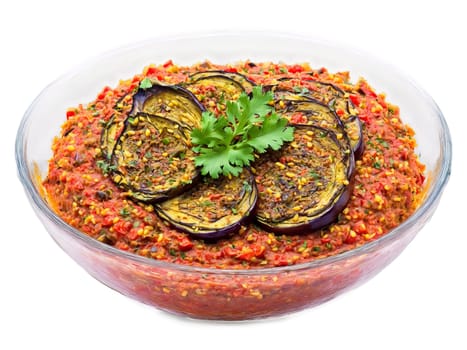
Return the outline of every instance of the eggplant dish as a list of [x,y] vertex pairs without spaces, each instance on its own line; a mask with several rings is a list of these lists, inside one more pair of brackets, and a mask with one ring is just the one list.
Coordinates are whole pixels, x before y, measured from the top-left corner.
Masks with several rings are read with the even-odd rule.
[[[105,87],[91,103],[68,109],[60,137],[54,140],[52,157],[44,186],[57,212],[66,222],[102,242],[150,258],[191,265],[243,269],[297,264],[346,251],[383,235],[406,219],[417,206],[423,192],[424,168],[414,151],[415,143],[412,129],[400,120],[399,109],[386,101],[384,94],[377,94],[363,78],[352,83],[347,72],[330,73],[324,68],[312,69],[309,65],[246,61],[222,66],[206,61],[190,66],[179,66],[169,61],[161,65],[150,65],[133,78],[121,81],[116,88]],[[216,152],[211,160],[207,170],[200,165]],[[206,143],[201,148],[199,139]]]

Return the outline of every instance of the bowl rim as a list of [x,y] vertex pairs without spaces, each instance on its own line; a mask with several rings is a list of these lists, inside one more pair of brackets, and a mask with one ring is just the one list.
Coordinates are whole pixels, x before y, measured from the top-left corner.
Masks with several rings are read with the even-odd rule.
[[[435,207],[450,177],[452,162],[452,143],[449,128],[442,112],[431,96],[408,75],[395,66],[372,54],[343,43],[312,36],[282,32],[260,31],[217,31],[215,32],[197,32],[186,34],[165,35],[135,42],[110,50],[90,58],[76,66],[47,85],[32,102],[24,114],[17,130],[15,145],[15,154],[18,176],[31,203],[51,221],[73,237],[83,242],[86,246],[108,254],[152,267],[207,274],[224,275],[263,275],[312,269],[342,261],[372,252],[379,247],[388,244],[411,227],[416,225],[419,218],[425,215],[431,208]],[[395,73],[417,89],[425,103],[429,104],[438,118],[442,132],[440,141],[441,147],[439,176],[432,178],[432,189],[411,216],[399,225],[382,236],[372,241],[347,251],[326,257],[298,264],[276,267],[239,269],[224,269],[180,264],[172,262],[158,260],[131,253],[100,242],[68,224],[53,211],[34,184],[26,159],[26,140],[25,135],[30,119],[35,107],[44,95],[57,83],[80,72],[81,70],[106,57],[110,57],[129,50],[151,44],[177,40],[238,37],[237,38],[247,37],[252,38],[288,38],[306,43],[323,44],[336,48],[354,52],[391,69]]]

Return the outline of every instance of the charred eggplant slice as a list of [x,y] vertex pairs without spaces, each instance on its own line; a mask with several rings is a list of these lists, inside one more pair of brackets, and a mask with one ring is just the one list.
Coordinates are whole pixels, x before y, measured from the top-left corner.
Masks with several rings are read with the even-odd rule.
[[344,208],[350,198],[354,168],[353,154],[348,154],[333,132],[327,129],[309,125],[295,125],[294,141],[276,152],[270,153],[259,159],[259,164],[255,166],[257,183],[259,194],[256,217],[259,224],[272,232],[288,234],[297,234],[317,230],[335,221],[338,215]]
[[131,109],[132,105],[132,98],[131,94],[127,94],[120,99],[113,108],[114,112],[108,122],[104,126],[101,136],[101,149],[106,159],[109,160],[110,158],[117,140],[124,126],[124,122],[128,115]]
[[[361,135],[358,131],[362,132],[360,127],[357,131],[357,126],[360,126],[358,118],[355,118],[352,123],[347,124],[343,124],[339,117],[326,105],[318,101],[311,99],[304,100],[282,100],[276,101],[276,110],[283,116],[289,119],[292,124],[299,124],[312,125],[330,130],[334,132],[337,138],[346,152],[354,151],[352,140],[359,140]],[[362,148],[357,151],[362,151]],[[353,139],[350,138],[352,135]]]
[[307,101],[311,100],[311,97],[305,95],[299,94],[289,90],[277,88],[276,86],[272,87],[271,88],[272,93],[273,92],[276,103],[282,101]]
[[257,190],[253,176],[248,169],[244,169],[240,176],[231,178],[223,177],[216,180],[205,178],[200,183],[178,196],[156,205],[155,209],[161,218],[167,221],[175,227],[194,236],[205,239],[217,239],[235,233],[244,224],[248,221],[257,201]]
[[114,114],[105,126],[102,131],[101,138],[101,149],[105,157],[108,161],[110,159],[119,134],[120,134],[123,128],[124,124],[124,120],[119,120]]
[[211,70],[209,71],[205,71],[192,74],[189,78],[190,82],[195,82],[203,79],[215,77],[223,77],[232,80],[236,82],[242,87],[245,92],[250,93],[253,88],[256,84],[249,79],[245,76],[239,73],[229,72],[224,71],[220,70]]
[[276,103],[276,110],[284,109],[284,105],[288,110],[303,111],[307,109],[316,109],[313,107],[309,108],[306,104],[325,104],[342,122],[346,131],[348,132],[351,146],[356,158],[358,158],[362,155],[364,147],[361,121],[358,117],[357,112],[350,100],[346,98],[344,92],[339,88],[329,83],[317,82],[313,82],[319,90],[302,89],[300,93],[280,88],[277,86],[268,87],[274,92]]
[[124,129],[115,146],[111,159],[112,169],[112,178],[115,183],[127,191],[129,196],[141,201],[150,202],[155,202],[175,196],[192,184],[199,175],[194,163],[194,154],[191,148],[190,137],[190,129],[175,121],[164,117],[143,113],[138,113],[126,120]]
[[151,88],[145,89],[139,89],[137,93],[133,96],[133,107],[129,116],[133,116],[141,112],[169,118],[192,128],[199,127],[202,113],[205,109],[204,107],[191,92],[180,86],[162,85],[153,84]]
[[282,78],[279,83],[272,88],[274,89],[283,90],[287,90],[305,98],[310,98],[315,99],[324,103],[328,105],[335,103],[337,101],[331,102],[337,98],[342,99],[346,103],[345,93],[342,89],[335,85],[331,83],[321,81],[313,80],[306,80],[306,87],[300,87],[301,83],[300,80],[288,78]]

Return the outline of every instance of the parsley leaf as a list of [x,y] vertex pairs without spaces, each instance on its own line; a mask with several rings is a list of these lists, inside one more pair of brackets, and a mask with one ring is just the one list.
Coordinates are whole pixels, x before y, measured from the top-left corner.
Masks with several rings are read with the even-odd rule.
[[[224,117],[218,119],[210,112],[203,112],[201,122],[201,127],[193,130],[191,134],[191,139],[193,144],[198,145],[204,145],[208,147],[213,147],[224,140],[224,133],[223,129],[227,126],[228,123]],[[194,147],[195,152],[200,152],[202,146],[197,146],[199,147]]]
[[117,170],[115,165],[112,165],[107,162],[103,160],[98,160],[96,163],[97,167],[100,168],[104,175],[106,175],[111,171]]
[[152,83],[151,79],[150,79],[146,77],[146,78],[143,79],[140,83],[140,88],[143,89],[148,89],[152,87]]
[[193,150],[199,154],[195,159],[195,165],[201,167],[202,175],[208,175],[215,179],[221,175],[230,175],[239,176],[244,166],[249,166],[254,159],[254,152],[263,153],[269,148],[276,150],[280,149],[284,142],[293,141],[294,127],[287,127],[287,119],[279,116],[268,103],[274,98],[271,92],[263,93],[261,85],[253,89],[251,98],[243,92],[236,102],[228,101],[226,107],[226,116],[215,117],[211,112],[203,112],[200,128],[194,129],[191,134],[191,141],[194,146]]
[[252,139],[247,141],[247,143],[260,153],[264,153],[269,146],[274,150],[279,150],[284,141],[292,141],[294,129],[286,126],[287,124],[287,119],[281,117],[275,113],[274,113],[265,119],[261,127],[255,125],[251,129],[249,134]]

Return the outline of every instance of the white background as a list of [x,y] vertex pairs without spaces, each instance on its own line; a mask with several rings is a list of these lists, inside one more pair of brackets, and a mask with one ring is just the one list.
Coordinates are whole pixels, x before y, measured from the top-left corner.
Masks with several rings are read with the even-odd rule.
[[[466,97],[467,66],[466,46],[467,20],[460,1],[305,1],[190,1],[63,1],[58,3],[43,1],[3,1],[0,6],[0,109],[1,175],[0,284],[0,349],[143,349],[160,348],[221,349],[308,348],[385,349],[422,348],[466,349],[467,308],[466,257],[467,238],[465,205],[467,173],[465,152],[467,148]],[[205,322],[176,317],[140,304],[118,294],[91,278],[58,248],[43,228],[30,207],[16,174],[14,159],[15,133],[23,114],[34,97],[50,82],[82,61],[105,51],[134,41],[167,34],[226,29],[271,30],[313,35],[349,44],[383,57],[407,72],[432,95],[444,113],[452,133],[454,150],[452,176],[439,207],[433,218],[397,260],[370,282],[322,306],[277,319],[242,323]]]

